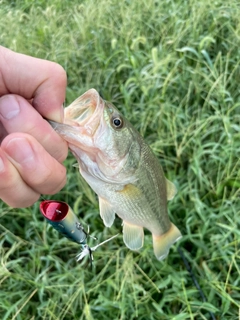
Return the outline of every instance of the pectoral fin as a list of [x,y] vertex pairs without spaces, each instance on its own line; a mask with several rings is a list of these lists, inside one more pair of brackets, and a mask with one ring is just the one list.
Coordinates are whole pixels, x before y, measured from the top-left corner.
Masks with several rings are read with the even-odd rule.
[[172,182],[165,178],[166,180],[167,196],[167,200],[172,200],[176,194],[177,192],[177,190],[175,186]]
[[79,162],[75,163],[71,166],[74,167],[79,168],[79,163],[77,163]]
[[129,249],[134,250],[139,250],[143,245],[144,239],[144,235],[143,228],[138,226],[129,224],[124,221],[123,222],[123,239],[125,244]]
[[100,197],[99,196],[99,201],[100,215],[103,220],[105,226],[107,227],[111,227],[114,221],[115,217],[115,213],[112,207],[107,201]]

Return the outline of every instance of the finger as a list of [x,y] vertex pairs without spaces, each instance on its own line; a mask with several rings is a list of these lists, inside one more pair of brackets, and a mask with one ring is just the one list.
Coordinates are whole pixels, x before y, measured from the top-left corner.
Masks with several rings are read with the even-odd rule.
[[46,194],[54,194],[62,189],[66,182],[66,170],[64,166],[59,163],[56,159],[50,156],[48,152],[31,136],[23,133],[14,133],[7,136],[3,141],[1,146],[8,159],[15,167],[18,171],[23,181],[32,189],[37,193]]
[[16,53],[4,47],[0,46],[0,96],[10,93],[14,93],[22,96],[28,100],[33,99],[33,105],[44,117],[61,122],[63,118],[63,112],[62,105],[65,99],[66,81],[66,74],[63,68],[59,64],[52,62]]
[[5,129],[8,133],[19,132],[26,133],[33,136],[46,150],[49,153],[56,159],[61,162],[66,158],[68,151],[67,143],[62,139],[42,117],[31,105],[28,101],[21,97],[13,94],[3,96],[0,100],[0,119]]
[[33,204],[39,199],[40,195],[39,193],[31,189],[22,179],[17,170],[13,165],[8,159],[4,152],[0,148],[0,198],[11,207],[27,207]]

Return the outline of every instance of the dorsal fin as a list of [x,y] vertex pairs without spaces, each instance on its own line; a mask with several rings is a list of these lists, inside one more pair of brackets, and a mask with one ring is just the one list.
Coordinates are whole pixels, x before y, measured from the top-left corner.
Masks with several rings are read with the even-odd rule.
[[166,180],[167,197],[167,200],[172,200],[176,194],[177,192],[177,190],[175,186],[172,182],[165,178]]

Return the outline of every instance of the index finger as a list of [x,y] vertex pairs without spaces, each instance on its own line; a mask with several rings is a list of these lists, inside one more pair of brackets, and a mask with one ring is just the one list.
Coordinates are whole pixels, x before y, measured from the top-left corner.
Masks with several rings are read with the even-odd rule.
[[32,99],[32,104],[42,116],[46,117],[46,118],[61,122],[63,118],[63,110],[62,105],[65,99],[65,92],[67,81],[66,74],[63,68],[58,64],[53,62],[32,57],[22,54],[16,53],[4,47],[0,46],[0,96],[11,93],[17,94],[28,100]]

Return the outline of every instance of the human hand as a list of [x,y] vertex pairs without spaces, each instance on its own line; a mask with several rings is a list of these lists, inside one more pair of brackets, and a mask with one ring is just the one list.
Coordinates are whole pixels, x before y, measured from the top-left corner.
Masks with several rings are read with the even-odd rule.
[[35,58],[17,53],[0,46],[0,140],[1,144],[0,151],[0,198],[9,205],[13,207],[26,207],[31,205],[38,200],[41,194],[55,194],[66,184],[66,168],[61,164],[67,155],[67,144],[60,137],[42,117],[60,122],[63,120],[63,110],[62,105],[65,99],[66,79],[66,74],[63,68],[58,64],[48,61]]

